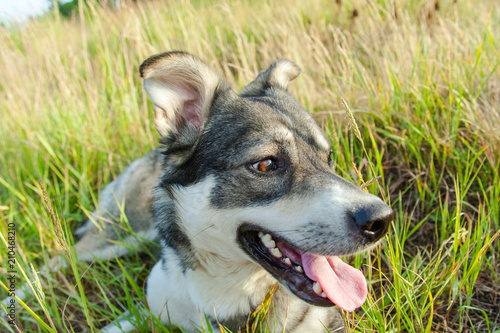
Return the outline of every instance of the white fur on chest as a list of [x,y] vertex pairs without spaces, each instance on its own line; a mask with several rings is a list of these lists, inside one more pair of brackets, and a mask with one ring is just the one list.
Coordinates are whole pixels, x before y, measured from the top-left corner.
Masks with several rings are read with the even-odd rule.
[[165,248],[163,254],[166,259],[165,265],[160,261],[156,264],[151,272],[147,282],[147,298],[150,311],[163,322],[178,325],[184,328],[199,327],[201,322],[200,315],[206,314],[221,321],[244,314],[250,314],[262,300],[268,287],[276,282],[269,274],[257,266],[250,263],[243,265],[222,265],[214,258],[210,270],[201,268],[194,270],[187,270],[183,272],[181,263],[173,250]]

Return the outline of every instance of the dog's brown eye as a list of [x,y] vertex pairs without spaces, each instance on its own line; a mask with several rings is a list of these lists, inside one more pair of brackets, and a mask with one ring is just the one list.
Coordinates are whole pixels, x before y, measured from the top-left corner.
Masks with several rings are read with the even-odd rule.
[[276,170],[278,167],[278,163],[271,159],[265,159],[251,164],[251,167],[256,170],[263,172],[268,172]]

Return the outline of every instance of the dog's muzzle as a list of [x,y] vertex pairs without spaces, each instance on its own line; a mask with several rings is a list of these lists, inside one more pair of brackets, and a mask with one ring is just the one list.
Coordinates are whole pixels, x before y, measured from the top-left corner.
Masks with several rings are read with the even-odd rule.
[[[367,295],[367,285],[365,277],[361,271],[343,262],[337,255],[348,255],[354,253],[332,253],[328,255],[307,252],[296,247],[288,242],[279,235],[251,224],[243,224],[238,230],[237,238],[243,249],[255,261],[298,297],[311,304],[318,306],[331,306],[336,305],[345,310],[350,312],[361,306],[365,302]],[[381,201],[356,210],[350,216],[349,223],[353,232],[353,242],[361,242],[360,248],[366,248],[380,239],[385,235],[394,216],[393,210],[387,205]]]

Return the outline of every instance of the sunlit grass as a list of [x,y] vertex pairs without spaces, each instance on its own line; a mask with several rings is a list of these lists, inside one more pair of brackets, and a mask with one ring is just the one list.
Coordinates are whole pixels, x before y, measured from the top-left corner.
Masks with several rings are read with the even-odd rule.
[[[500,330],[500,318],[498,245],[500,186],[500,73],[499,69],[500,9],[495,0],[467,1],[338,1],[289,1],[285,3],[264,1],[148,2],[124,5],[119,9],[84,8],[73,20],[57,20],[49,16],[13,31],[0,30],[0,198],[1,258],[0,272],[6,272],[6,223],[15,222],[17,235],[17,266],[23,281],[31,281],[36,295],[26,299],[26,309],[18,307],[16,324],[25,332],[96,330],[144,299],[143,284],[154,261],[152,253],[132,255],[110,263],[97,261],[90,265],[70,259],[71,265],[60,273],[34,274],[59,254],[73,258],[71,233],[93,209],[101,189],[132,161],[157,145],[157,136],[152,124],[152,111],[140,82],[137,66],[150,55],[178,48],[198,55],[225,75],[238,90],[275,59],[286,56],[298,63],[304,72],[290,87],[297,99],[313,114],[331,141],[338,173],[360,185],[380,176],[366,189],[385,198],[397,212],[393,227],[382,246],[371,254],[357,255],[352,262],[367,274],[371,294],[362,309],[347,317],[348,328],[354,332],[479,332]],[[145,314],[140,325],[162,328]],[[51,217],[44,202],[43,186],[54,212]],[[343,97],[351,111],[349,118],[342,103]],[[62,224],[60,230],[53,224],[54,217]],[[2,322],[4,329],[14,332],[14,328]],[[265,313],[256,313],[253,318],[259,321]]]

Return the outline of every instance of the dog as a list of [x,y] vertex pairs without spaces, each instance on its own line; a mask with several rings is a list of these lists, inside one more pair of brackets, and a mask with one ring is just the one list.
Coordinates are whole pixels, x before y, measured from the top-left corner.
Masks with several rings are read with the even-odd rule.
[[[200,327],[200,313],[204,314],[218,333],[219,324],[234,332],[246,328],[249,317],[259,306],[269,290],[275,286],[271,301],[271,332],[313,332],[342,330],[343,322],[338,310],[353,311],[364,303],[367,296],[367,284],[362,272],[343,262],[338,256],[355,254],[373,248],[386,233],[393,218],[393,210],[379,198],[364,191],[335,173],[330,145],[316,123],[287,90],[288,84],[300,74],[300,68],[288,59],[277,60],[237,94],[220,74],[193,54],[175,51],[151,56],[140,67],[140,73],[155,113],[154,124],[160,135],[161,147],[134,162],[102,191],[98,207],[91,217],[76,233],[81,238],[74,247],[81,260],[109,259],[126,254],[129,248],[112,241],[127,235],[110,226],[101,231],[92,220],[111,220],[122,213],[117,202],[125,202],[124,212],[133,230],[141,237],[158,240],[162,248],[160,258],[151,271],[146,283],[147,308],[162,323],[178,325],[186,332],[196,332]],[[134,329],[133,320],[121,318],[104,328],[103,332],[126,332]],[[129,237],[126,243],[131,244],[137,239]]]

